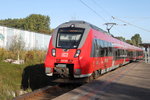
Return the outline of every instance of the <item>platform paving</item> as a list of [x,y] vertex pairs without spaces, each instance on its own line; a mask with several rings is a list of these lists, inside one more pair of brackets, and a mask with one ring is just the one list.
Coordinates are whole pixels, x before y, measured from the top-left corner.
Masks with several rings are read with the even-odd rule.
[[69,92],[58,97],[52,100],[150,100],[150,65],[140,61],[141,62],[134,62],[129,64],[125,66],[123,66],[115,70],[103,75],[96,80],[94,80],[94,81],[84,85]]

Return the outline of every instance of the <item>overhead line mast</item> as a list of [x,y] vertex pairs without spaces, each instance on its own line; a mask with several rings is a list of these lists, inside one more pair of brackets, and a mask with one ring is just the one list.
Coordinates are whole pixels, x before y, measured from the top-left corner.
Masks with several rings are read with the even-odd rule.
[[109,34],[110,34],[110,30],[114,25],[118,25],[115,23],[106,23],[103,25],[106,25],[106,28]]

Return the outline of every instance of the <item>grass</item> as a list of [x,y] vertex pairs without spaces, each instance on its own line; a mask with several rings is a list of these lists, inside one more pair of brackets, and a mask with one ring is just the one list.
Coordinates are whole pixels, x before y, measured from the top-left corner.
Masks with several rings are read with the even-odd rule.
[[19,94],[21,83],[22,74],[23,70],[24,69],[26,65],[20,65],[12,64],[1,62],[0,63],[0,100],[13,100],[11,99],[15,97],[13,96],[17,96]]
[[20,52],[20,59],[23,59],[25,62],[25,64],[19,65],[7,63],[3,62],[3,60],[8,59],[12,59],[16,60],[17,59],[17,55],[13,52],[2,48],[0,48],[0,100],[11,100],[15,97],[13,96],[18,96],[19,92],[20,90],[21,92],[21,85],[22,73],[25,67],[30,65],[34,65],[43,63],[45,58],[46,52],[46,51],[37,50],[23,51]]

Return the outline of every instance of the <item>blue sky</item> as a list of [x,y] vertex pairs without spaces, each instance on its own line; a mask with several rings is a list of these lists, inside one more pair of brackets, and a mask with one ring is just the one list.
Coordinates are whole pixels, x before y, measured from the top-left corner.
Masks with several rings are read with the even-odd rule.
[[[122,36],[126,38],[126,39],[130,39],[134,34],[138,33],[142,36],[143,42],[150,42],[150,0],[82,0],[89,7],[86,6],[79,0],[0,0],[0,5],[1,3],[0,10],[0,19],[15,18],[23,18],[31,14],[41,14],[50,16],[51,20],[51,25],[49,27],[54,28],[63,23],[67,21],[74,20],[83,20],[95,25],[105,30],[106,28],[105,24],[103,23],[109,22],[113,22],[118,24],[111,29],[111,33],[115,36]],[[123,26],[124,22],[118,21],[121,20],[130,23],[125,26]],[[91,10],[87,7],[93,8],[92,9],[98,14],[96,14]],[[119,19],[119,20],[114,19],[113,20],[111,16],[113,16]],[[138,27],[144,28],[144,30],[137,28]],[[133,26],[136,25],[137,27]]]

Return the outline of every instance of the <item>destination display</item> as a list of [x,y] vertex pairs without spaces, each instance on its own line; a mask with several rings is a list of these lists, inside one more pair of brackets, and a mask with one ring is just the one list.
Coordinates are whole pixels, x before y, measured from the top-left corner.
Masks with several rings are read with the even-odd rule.
[[83,33],[84,31],[84,29],[82,28],[72,28],[68,27],[70,28],[61,28],[59,29],[59,33],[69,33],[67,32],[72,33]]

